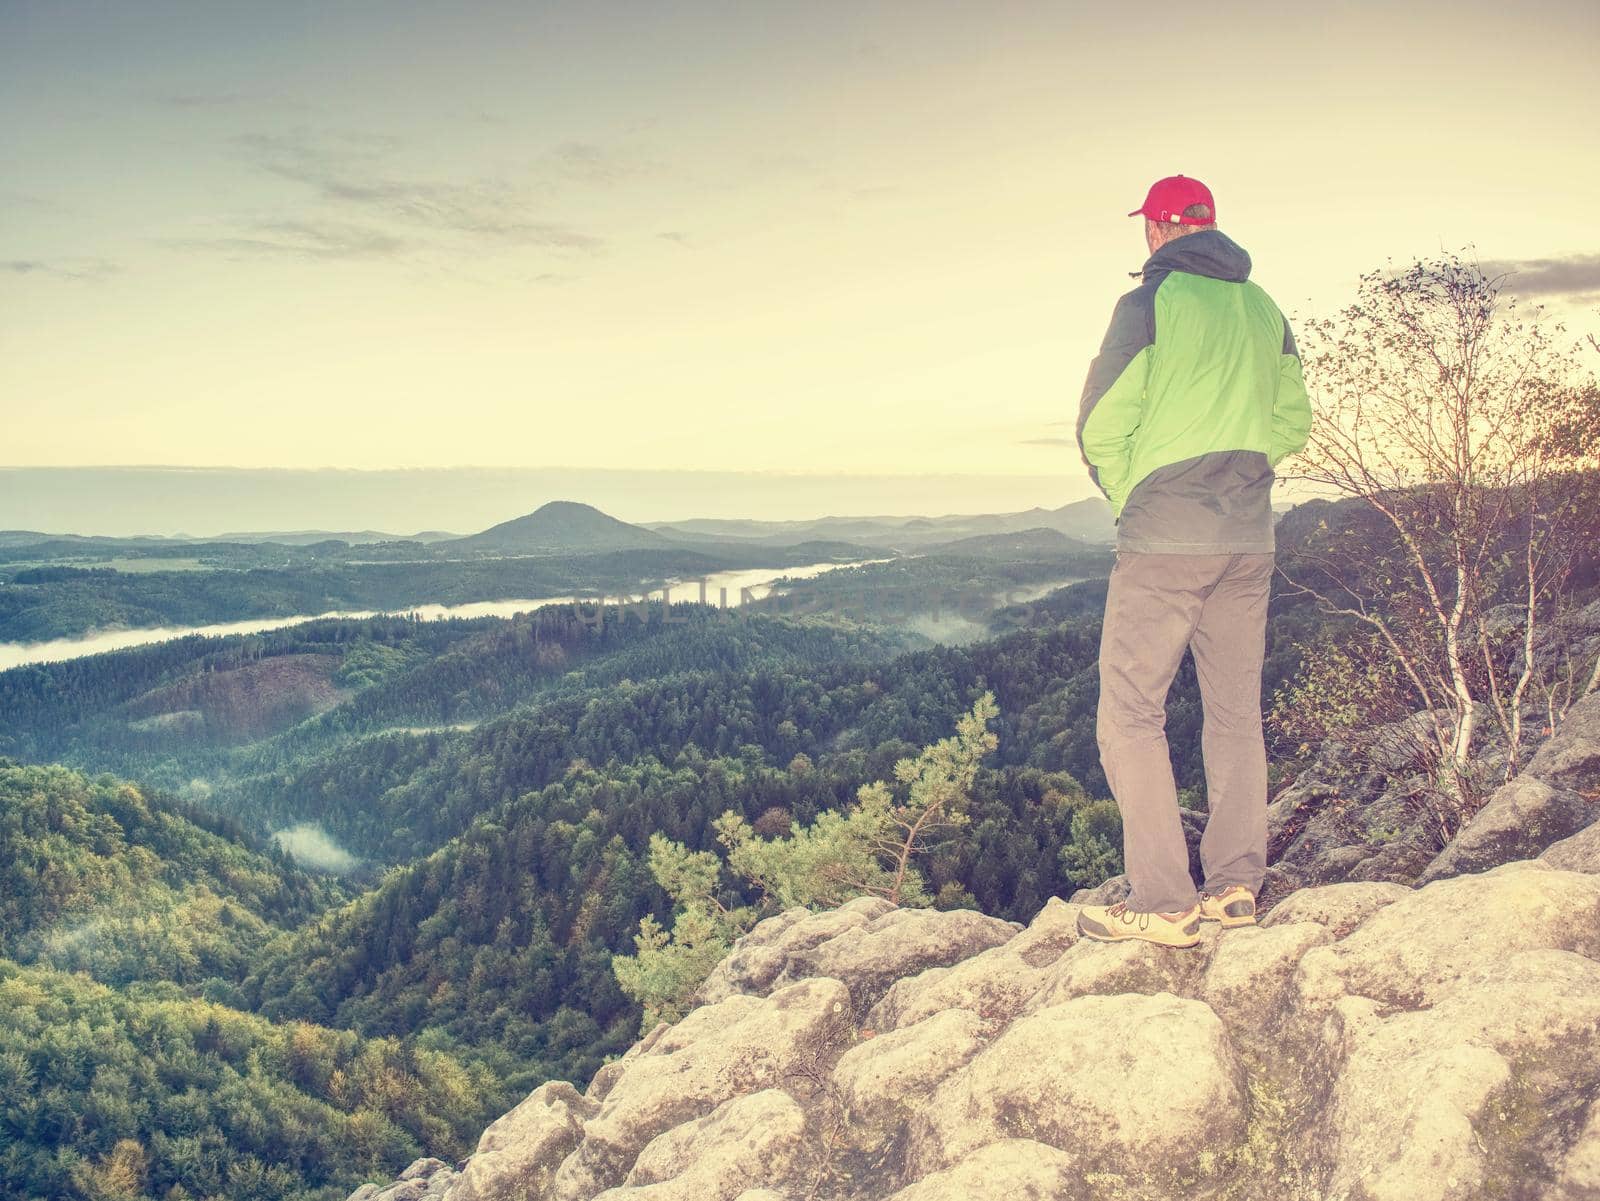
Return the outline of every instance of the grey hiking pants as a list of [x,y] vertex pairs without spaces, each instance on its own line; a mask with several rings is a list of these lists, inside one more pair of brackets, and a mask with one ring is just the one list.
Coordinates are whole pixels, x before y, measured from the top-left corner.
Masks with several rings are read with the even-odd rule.
[[1209,814],[1200,848],[1205,890],[1215,893],[1238,883],[1259,894],[1266,861],[1266,764],[1260,704],[1267,606],[1274,562],[1272,553],[1186,554],[1119,551],[1110,579],[1099,656],[1100,686],[1096,732],[1101,762],[1122,816],[1130,911],[1184,912],[1197,902],[1165,732],[1165,701],[1186,647],[1192,648],[1203,704],[1202,748]]

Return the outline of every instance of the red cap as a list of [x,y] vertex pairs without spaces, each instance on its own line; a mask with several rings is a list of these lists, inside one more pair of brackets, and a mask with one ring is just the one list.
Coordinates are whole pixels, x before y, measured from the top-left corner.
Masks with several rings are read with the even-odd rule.
[[[1151,220],[1186,225],[1209,225],[1216,221],[1216,207],[1210,190],[1200,181],[1181,175],[1162,178],[1151,186],[1142,207],[1131,211],[1128,216],[1142,215]],[[1183,210],[1193,204],[1204,204],[1210,208],[1211,216],[1203,219],[1183,216]]]

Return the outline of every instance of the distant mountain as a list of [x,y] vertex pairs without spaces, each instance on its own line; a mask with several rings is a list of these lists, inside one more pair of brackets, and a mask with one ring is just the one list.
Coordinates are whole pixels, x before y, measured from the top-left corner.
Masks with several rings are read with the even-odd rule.
[[290,531],[248,531],[224,533],[211,538],[189,540],[241,543],[239,544],[272,543],[299,546],[305,546],[328,541],[342,541],[351,545],[364,545],[373,543],[407,541],[427,543],[461,538],[459,534],[446,531],[430,530],[408,535],[393,534],[370,529],[358,531],[334,531],[312,530]]
[[1115,529],[1107,502],[1097,497],[1069,503],[1057,509],[1034,508],[1017,513],[928,516],[828,516],[809,520],[775,521],[724,519],[697,519],[643,524],[647,528],[679,541],[711,543],[737,541],[748,543],[784,545],[802,539],[844,539],[879,549],[921,552],[936,544],[973,536],[1012,533],[1045,527],[1086,543],[1105,544],[1114,541]]
[[452,548],[518,553],[595,552],[640,549],[660,549],[671,545],[670,539],[655,531],[620,521],[587,504],[568,501],[551,501],[529,514],[501,523],[471,536],[450,540],[443,545]]
[[309,546],[326,542],[342,542],[353,545],[408,541],[426,543],[458,538],[462,535],[446,531],[430,530],[408,535],[393,534],[375,530],[347,531],[312,530],[291,531],[238,531],[203,537],[185,534],[121,536],[85,535],[66,533],[57,534],[26,530],[0,530],[0,549],[45,547],[49,544],[81,544],[85,549],[112,552],[121,549],[137,549],[153,546],[170,547],[176,544],[241,545],[275,544],[294,546]]
[[1102,552],[1100,548],[1047,527],[1036,527],[1012,533],[979,534],[921,548],[921,554],[948,554],[1000,559],[1022,558],[1036,560],[1042,557],[1063,556],[1091,551]]
[[32,547],[55,542],[65,542],[89,544],[94,547],[105,546],[135,546],[153,544],[166,546],[185,540],[180,537],[170,537],[162,535],[152,535],[129,537],[92,536],[73,534],[58,534],[27,530],[0,530],[0,548]]

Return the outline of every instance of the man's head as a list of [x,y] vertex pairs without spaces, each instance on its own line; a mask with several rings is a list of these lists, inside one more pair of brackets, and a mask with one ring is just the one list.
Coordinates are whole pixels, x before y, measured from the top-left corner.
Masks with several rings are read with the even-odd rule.
[[1215,227],[1216,215],[1215,202],[1209,189],[1202,182],[1180,175],[1160,179],[1150,189],[1142,206],[1128,215],[1143,215],[1147,245],[1151,253],[1174,239]]

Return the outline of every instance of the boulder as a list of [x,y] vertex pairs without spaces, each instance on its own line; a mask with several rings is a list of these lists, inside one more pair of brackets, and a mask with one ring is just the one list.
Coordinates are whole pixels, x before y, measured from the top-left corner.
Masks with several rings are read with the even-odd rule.
[[1008,1138],[982,1146],[949,1169],[936,1171],[892,1194],[888,1201],[978,1201],[982,1198],[1004,1198],[1008,1201],[1061,1201],[1078,1182],[1071,1156],[1047,1144],[1025,1138]]
[[1595,692],[1575,703],[1553,735],[1540,746],[1522,773],[1544,780],[1557,788],[1592,788],[1600,778],[1600,692]]
[[1521,861],[1482,873],[1433,882],[1380,909],[1340,942],[1306,952],[1296,972],[1296,985],[1303,1001],[1314,1004],[1354,993],[1392,1007],[1415,1008],[1433,1003],[1452,983],[1479,966],[1525,950],[1561,949],[1592,957],[1600,956],[1600,877],[1552,869],[1538,861]]
[[1022,1007],[1021,1013],[1032,1013],[1086,994],[1152,994],[1168,992],[1191,995],[1222,932],[1217,923],[1202,923],[1200,946],[1177,951],[1138,940],[1109,943],[1080,940],[1042,972],[1040,986]]
[[1068,1153],[1076,1170],[1104,1173],[1142,1182],[1173,1185],[1201,1176],[1218,1163],[1217,1153],[1235,1143],[1244,1128],[1243,1076],[1222,1022],[1205,1004],[1167,994],[1151,996],[1083,996],[1022,1016],[964,1067],[940,1085],[910,1126],[905,1166],[914,1178],[955,1166],[974,1151],[1003,1139],[1031,1139]]
[[1259,924],[1264,927],[1297,922],[1314,922],[1326,928],[1334,938],[1342,938],[1381,908],[1410,894],[1413,890],[1405,885],[1389,882],[1360,881],[1339,883],[1301,889],[1282,900],[1261,918]]
[[803,1150],[806,1119],[802,1109],[785,1091],[767,1089],[729,1100],[705,1116],[677,1126],[654,1138],[640,1153],[622,1187],[605,1190],[594,1201],[731,1201],[754,1185],[782,1181]]
[[1560,1148],[1576,1140],[1577,1131],[1560,1129],[1553,1102],[1572,1093],[1592,1095],[1600,1082],[1600,963],[1567,951],[1534,949],[1487,962],[1440,986],[1430,1008],[1388,1016],[1369,998],[1346,997],[1337,1003],[1326,1031],[1337,1052],[1338,1072],[1325,1120],[1324,1153],[1333,1165],[1328,1195],[1364,1197],[1374,1201],[1445,1201],[1476,1196],[1541,1195],[1527,1190],[1527,1156],[1496,1154],[1513,1132],[1502,1125],[1508,1113],[1529,1112],[1540,1131],[1515,1130],[1520,1142],[1548,1138],[1551,1154],[1540,1157],[1547,1171],[1559,1162]]
[[1197,987],[1198,998],[1206,1002],[1236,1037],[1274,1032],[1284,1020],[1291,997],[1291,978],[1306,950],[1332,941],[1332,933],[1318,922],[1286,923],[1268,928],[1257,926],[1232,929],[1219,938]]
[[[1600,812],[1600,806],[1589,802],[1575,792],[1551,784],[1528,772],[1501,786],[1418,878],[1420,882],[1484,870],[1507,862],[1539,855],[1545,848],[1586,828]],[[1561,740],[1560,732],[1551,743]]]
[[515,1201],[542,1196],[559,1164],[578,1145],[583,1133],[583,1122],[598,1111],[599,1105],[578,1094],[568,1082],[554,1081],[541,1085],[514,1108],[494,1121],[481,1135],[474,1155],[470,1158],[450,1194],[451,1201]]
[[835,1066],[832,1078],[842,1104],[853,1121],[859,1119],[872,1127],[896,1126],[907,1120],[939,1083],[970,1060],[982,1048],[981,1019],[969,1009],[949,1009],[893,1031],[871,1037],[846,1051]]
[[584,1126],[582,1142],[557,1168],[550,1192],[553,1201],[589,1201],[595,1194],[622,1183],[641,1150],[653,1139],[680,1124],[704,1116],[735,1096],[783,1085],[789,1075],[829,1057],[851,1029],[849,991],[836,979],[814,978],[783,987],[762,998],[735,993],[714,1004],[699,1006],[656,1038],[647,1050],[631,1059]]
[[879,1033],[905,1026],[954,1007],[969,1010],[979,1017],[988,1031],[1006,1025],[1047,981],[1047,969],[1080,939],[1075,923],[1079,907],[1052,897],[1026,928],[1003,943],[947,967],[934,967],[896,981],[865,1018],[864,1027]]
[[1589,1102],[1586,1123],[1571,1148],[1564,1157],[1556,1186],[1548,1195],[1551,1201],[1593,1201],[1600,1196],[1600,1097]]
[[450,1171],[450,1165],[437,1158],[428,1157],[416,1160],[400,1173],[398,1180],[405,1181],[419,1179],[427,1180],[440,1170]]
[[1541,862],[1558,869],[1600,874],[1600,822],[1590,824],[1584,831],[1549,846],[1539,857]]
[[[775,980],[775,986],[817,976],[839,980],[849,988],[857,1012],[864,1014],[897,979],[934,967],[947,966],[1009,941],[1023,927],[967,909],[946,910],[897,908],[859,925],[848,928],[803,950],[790,951],[786,965]],[[794,928],[796,933],[804,931],[804,924]]]
[[1097,886],[1079,889],[1073,892],[1070,899],[1075,906],[1094,905],[1109,905],[1126,899],[1130,894],[1131,888],[1127,877],[1124,873],[1110,877]]
[[1009,940],[1022,926],[965,909],[947,911],[898,907],[880,898],[858,898],[837,909],[816,914],[796,909],[759,923],[714,970],[696,997],[706,1002],[742,992],[758,996],[805,978],[826,977],[842,981],[850,990],[857,1015],[865,1013],[895,980],[931,967],[947,965]]

